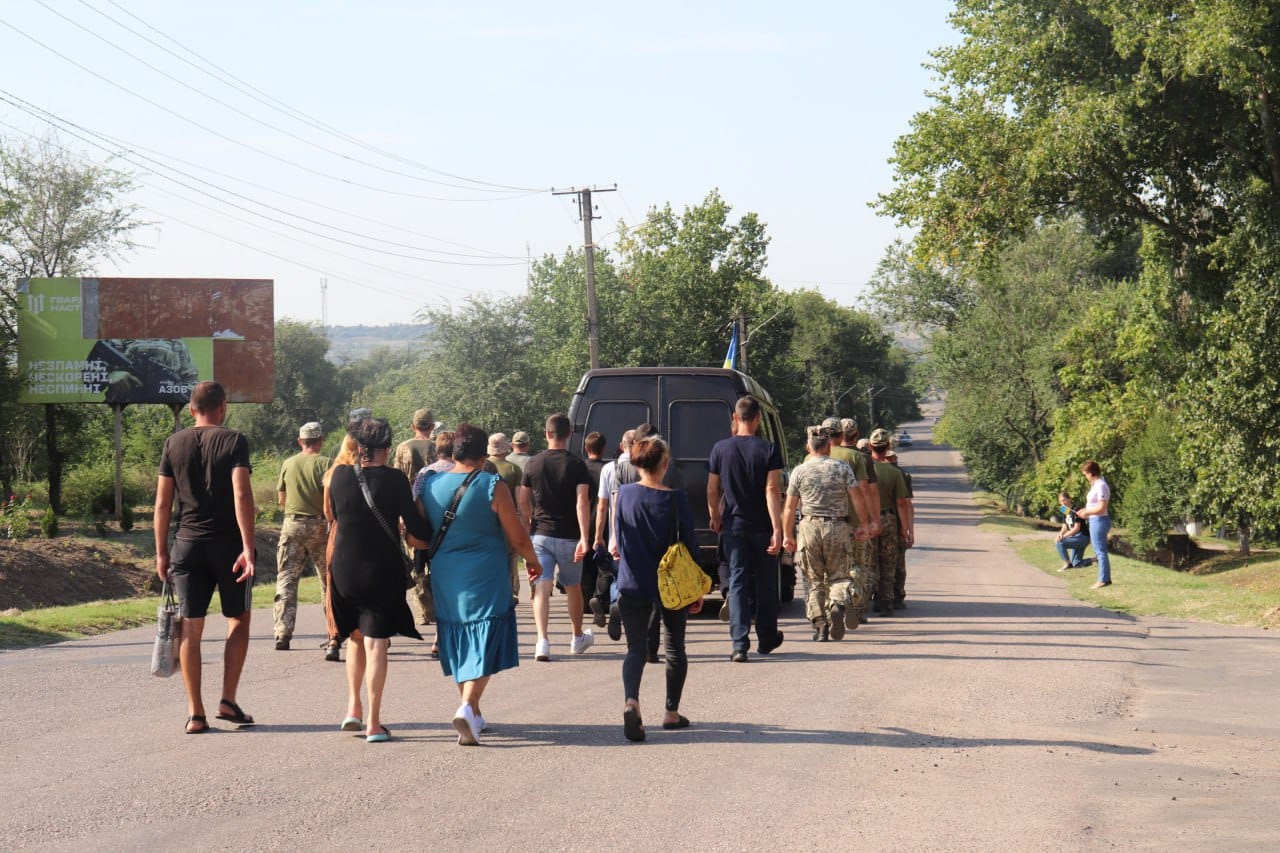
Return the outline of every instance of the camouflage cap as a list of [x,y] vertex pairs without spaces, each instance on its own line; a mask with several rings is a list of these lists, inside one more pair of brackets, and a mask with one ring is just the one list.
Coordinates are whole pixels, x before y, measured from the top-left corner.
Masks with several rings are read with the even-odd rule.
[[884,447],[889,445],[891,440],[891,434],[887,429],[879,428],[872,432],[869,438],[869,444],[873,447]]
[[323,438],[324,434],[322,425],[318,422],[309,422],[302,425],[299,430],[298,438],[305,440]]
[[512,437],[512,445],[529,445],[531,442],[529,432],[521,430],[514,433]]
[[822,421],[820,428],[827,431],[831,434],[839,434],[841,431],[840,420],[835,417],[829,417]]
[[806,428],[806,436],[810,444],[819,446],[830,442],[831,434],[824,424],[821,426],[810,426]]
[[412,425],[415,429],[423,431],[430,430],[434,424],[434,417],[432,411],[428,408],[420,408],[414,412],[412,419]]
[[348,426],[351,427],[363,420],[372,417],[372,411],[366,407],[359,407],[351,411],[348,416]]
[[869,443],[867,438],[860,438],[856,444],[856,448],[860,451],[865,451],[867,448]]
[[859,430],[856,419],[851,418],[844,418],[840,420],[840,428],[843,435],[851,438],[855,437],[859,434]]

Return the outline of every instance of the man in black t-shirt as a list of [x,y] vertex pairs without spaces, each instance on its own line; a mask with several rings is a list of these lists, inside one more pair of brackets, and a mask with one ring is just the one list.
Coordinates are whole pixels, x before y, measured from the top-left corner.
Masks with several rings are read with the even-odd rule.
[[[228,622],[222,694],[216,718],[248,726],[255,722],[236,704],[236,692],[248,648],[254,566],[254,525],[255,517],[248,444],[243,434],[221,427],[227,412],[226,394],[220,383],[207,381],[196,384],[189,405],[196,424],[171,436],[165,442],[160,462],[154,516],[157,575],[172,584],[181,602],[182,626],[180,662],[190,710],[185,731],[191,735],[209,730],[201,693],[201,641],[205,618],[215,587],[219,593],[222,611]],[[168,538],[175,496],[177,500],[178,529],[171,553]]]
[[550,661],[550,646],[547,631],[552,590],[557,575],[566,593],[573,634],[571,654],[583,654],[595,640],[590,630],[583,630],[582,561],[589,547],[589,472],[583,460],[570,454],[566,448],[571,431],[570,420],[563,414],[553,414],[546,421],[547,450],[529,459],[524,466],[518,495],[521,517],[532,519],[532,541],[541,565],[528,568],[534,588],[534,617],[538,636],[534,660]]
[[778,574],[777,557],[783,542],[781,481],[782,455],[776,444],[756,435],[763,417],[759,401],[748,394],[737,401],[732,419],[733,435],[714,444],[708,459],[707,498],[711,529],[720,533],[729,568],[729,587],[725,602],[729,605],[732,662],[746,662],[752,615],[750,601],[754,594],[754,616],[759,652],[767,655],[783,643],[783,633],[777,630],[778,602]]

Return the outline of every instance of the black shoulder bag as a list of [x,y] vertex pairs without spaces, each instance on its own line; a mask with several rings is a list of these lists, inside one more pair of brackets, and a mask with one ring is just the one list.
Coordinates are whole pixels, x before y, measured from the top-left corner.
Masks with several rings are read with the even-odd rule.
[[450,503],[444,513],[441,525],[436,531],[427,553],[427,559],[428,565],[440,547],[445,535],[456,515],[457,510],[466,491],[472,482],[480,472],[478,468],[469,473],[454,493]]
[[405,577],[405,589],[411,589],[417,584],[412,576],[413,566],[401,545],[401,541],[375,504],[361,466],[357,461],[353,466],[359,485],[368,506],[375,519],[394,544],[403,564]]

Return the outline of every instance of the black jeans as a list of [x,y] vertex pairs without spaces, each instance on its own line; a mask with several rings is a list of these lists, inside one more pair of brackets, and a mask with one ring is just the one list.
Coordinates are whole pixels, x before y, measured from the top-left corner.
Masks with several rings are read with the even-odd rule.
[[620,613],[627,643],[627,649],[623,665],[624,699],[639,700],[639,689],[648,653],[648,636],[655,611],[659,612],[661,620],[666,626],[665,647],[666,699],[665,708],[669,711],[678,711],[687,674],[688,664],[685,646],[687,608],[679,611],[668,610],[649,600],[624,594],[619,597]]

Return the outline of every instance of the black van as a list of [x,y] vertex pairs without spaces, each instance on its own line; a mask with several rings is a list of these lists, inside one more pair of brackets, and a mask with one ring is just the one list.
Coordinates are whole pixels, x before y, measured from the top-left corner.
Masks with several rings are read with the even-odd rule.
[[[760,400],[764,412],[759,434],[779,446],[787,469],[786,445],[778,412],[768,392],[752,378],[736,370],[692,367],[601,368],[585,373],[572,398],[568,414],[573,430],[568,450],[581,457],[584,436],[596,431],[606,436],[606,460],[616,457],[621,434],[643,423],[653,423],[669,444],[676,475],[688,494],[697,526],[699,553],[693,556],[718,585],[717,535],[710,530],[706,499],[708,454],[715,443],[731,434],[731,414],[739,397],[749,394]],[[779,588],[782,602],[794,598],[795,570],[789,558],[781,568]],[[593,510],[598,496],[592,496]]]

